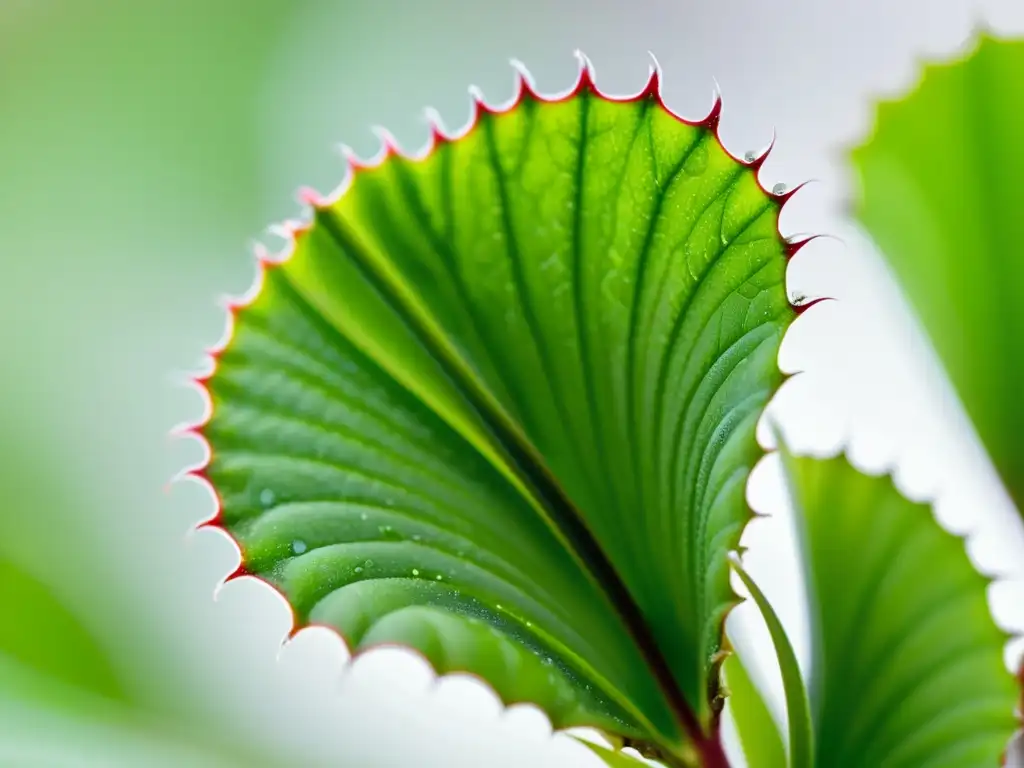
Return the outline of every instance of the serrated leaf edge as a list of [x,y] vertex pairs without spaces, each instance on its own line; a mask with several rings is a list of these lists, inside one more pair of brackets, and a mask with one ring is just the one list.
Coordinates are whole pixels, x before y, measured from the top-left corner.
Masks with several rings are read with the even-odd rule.
[[[312,229],[312,210],[332,205],[348,191],[358,173],[379,167],[393,156],[415,161],[427,159],[439,146],[459,141],[476,129],[483,114],[498,115],[512,111],[528,97],[542,104],[559,103],[587,92],[607,102],[629,103],[650,98],[667,114],[684,124],[709,130],[719,146],[734,162],[755,170],[755,181],[763,194],[783,208],[806,183],[776,192],[762,184],[759,172],[775,146],[775,137],[760,155],[741,157],[731,152],[723,143],[719,130],[723,99],[716,88],[713,103],[705,117],[695,120],[683,117],[668,106],[662,97],[662,70],[652,53],[647,82],[637,94],[620,96],[601,91],[596,82],[593,66],[585,54],[575,51],[579,66],[576,83],[564,92],[548,95],[538,91],[527,68],[515,59],[510,62],[515,74],[515,93],[503,105],[489,105],[478,87],[469,87],[471,107],[469,121],[456,132],[447,131],[435,109],[426,109],[430,132],[425,146],[416,152],[405,152],[387,129],[376,125],[373,129],[381,148],[371,158],[360,158],[347,144],[339,147],[346,166],[340,184],[326,196],[309,187],[301,187],[296,198],[303,207],[302,215],[269,227],[268,231],[286,241],[280,252],[272,253],[260,241],[253,245],[257,273],[251,286],[241,295],[222,297],[219,302],[226,312],[226,323],[220,339],[205,350],[205,367],[191,376],[188,383],[200,394],[204,405],[200,418],[171,429],[171,436],[195,439],[203,447],[203,459],[177,473],[172,483],[190,479],[206,487],[214,498],[214,514],[196,524],[195,529],[215,528],[225,534],[238,553],[238,566],[224,577],[217,589],[238,578],[249,577],[260,582],[279,596],[293,617],[284,644],[305,628],[323,625],[301,624],[289,601],[271,582],[245,569],[239,544],[222,523],[223,501],[206,472],[212,458],[212,448],[202,431],[213,416],[213,404],[206,384],[215,375],[218,358],[232,342],[237,314],[252,304],[262,291],[266,272],[284,264],[293,254],[297,240]],[[519,704],[537,704],[533,702],[505,701],[485,679],[470,671],[454,670],[441,674],[422,653],[413,648],[391,644],[353,649],[343,634],[333,627],[323,627],[338,636],[353,660],[376,647],[400,647],[422,658],[438,678],[454,675],[468,675],[482,682],[506,708]],[[705,756],[707,768],[728,766],[720,747],[717,712],[709,736],[697,725],[691,736],[715,745],[717,754]],[[778,232],[788,261],[821,234],[798,238],[788,238]],[[832,297],[822,296],[794,306],[797,315]],[[732,608],[742,602],[738,595],[722,616],[721,631],[724,638],[725,619]],[[755,515],[752,511],[739,534]],[[716,699],[715,691],[709,691],[709,701]],[[782,373],[783,382],[794,374]]]

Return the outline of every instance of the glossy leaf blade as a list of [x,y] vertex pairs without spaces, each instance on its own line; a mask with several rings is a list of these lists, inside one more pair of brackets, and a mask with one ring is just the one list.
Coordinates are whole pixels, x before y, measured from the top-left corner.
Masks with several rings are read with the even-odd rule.
[[946,767],[997,765],[1017,724],[1013,709],[1019,693],[1002,657],[1008,636],[995,626],[985,595],[988,581],[972,567],[962,540],[941,529],[927,506],[903,498],[888,478],[866,476],[853,469],[843,457],[825,460],[786,456],[783,462],[799,516],[802,520],[817,639],[811,688],[816,724],[817,765],[830,768],[864,768],[883,765],[893,768]]
[[942,360],[969,415],[1019,509],[1024,511],[1024,449],[1019,438],[1024,430],[1024,412],[1019,395],[1024,376],[1024,260],[1021,256],[1024,160],[1019,150],[1024,132],[1024,42],[1003,42],[985,37],[973,54],[950,65],[927,66],[921,85],[905,99],[880,105],[874,135],[851,155],[862,184],[856,213],[882,250]]
[[[293,247],[281,265],[267,265],[259,296],[236,312],[234,332],[207,381],[213,414],[201,429],[212,450],[206,474],[220,496],[220,523],[241,545],[244,571],[263,577],[285,593],[301,625],[312,621],[337,627],[354,646],[396,641],[412,645],[442,669],[464,669],[488,679],[505,701],[536,700],[561,725],[592,725],[680,749],[688,736],[711,732],[722,621],[733,603],[727,557],[748,517],[744,482],[759,453],[753,426],[781,378],[775,361],[781,336],[794,315],[783,286],[789,249],[777,232],[778,212],[786,196],[767,194],[755,178],[760,161],[741,163],[725,152],[717,138],[717,109],[701,124],[683,121],[661,105],[655,76],[644,94],[618,101],[596,92],[585,66],[575,91],[556,100],[537,96],[523,79],[516,104],[498,113],[479,102],[472,127],[455,139],[438,132],[424,157],[406,158],[386,142],[384,159],[374,167],[357,164],[341,192],[330,201],[308,196],[316,211],[311,225],[293,229]],[[533,669],[537,657],[552,660],[548,671]]]

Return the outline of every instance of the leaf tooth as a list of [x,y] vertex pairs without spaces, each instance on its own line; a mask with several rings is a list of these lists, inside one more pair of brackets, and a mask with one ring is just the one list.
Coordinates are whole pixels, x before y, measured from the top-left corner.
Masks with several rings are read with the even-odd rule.
[[787,259],[791,259],[807,244],[822,237],[822,234],[814,234],[809,236],[800,238],[788,239],[785,242],[785,254]]
[[222,584],[226,584],[239,578],[247,576],[255,576],[247,568],[244,563],[240,562],[238,566],[223,579]]
[[378,140],[381,148],[378,156],[380,164],[393,157],[407,157],[406,153],[404,153],[394,135],[385,127],[379,124],[375,124],[371,126],[371,131]]
[[309,186],[301,186],[297,192],[297,198],[300,203],[311,207],[315,209],[326,207],[327,201],[325,197],[317,190]]
[[303,221],[296,219],[287,219],[267,228],[268,232],[287,241],[293,241],[310,230],[312,226],[312,220]]
[[721,140],[718,133],[722,109],[722,94],[716,83],[713,103],[707,115],[702,119],[696,122],[695,124],[713,133],[721,146]]
[[765,190],[766,194],[772,197],[780,206],[784,206],[794,195],[808,185],[812,180],[806,180],[789,189],[779,192],[772,190]]
[[364,167],[363,161],[358,156],[354,149],[347,143],[342,142],[335,145],[335,149],[345,163],[348,175],[352,175]]
[[661,94],[662,70],[661,66],[654,52],[649,50],[648,53],[650,60],[648,80],[646,85],[639,98],[649,97],[657,99],[660,104],[662,100]]
[[424,115],[426,119],[430,132],[428,148],[426,154],[432,153],[434,149],[451,141],[443,122],[443,120],[438,110],[432,107],[427,107],[424,111]]
[[475,85],[471,85],[468,89],[471,101],[471,108],[470,127],[475,126],[483,115],[494,115],[500,111],[486,103],[485,97],[481,89]]
[[744,161],[747,166],[752,169],[755,173],[759,171],[767,159],[774,148],[777,136],[773,128],[772,139],[764,151],[760,155],[749,161]]
[[571,92],[570,98],[587,93],[594,93],[598,92],[593,65],[590,60],[582,50],[576,49],[574,53],[579,65],[579,69],[577,81]]
[[516,101],[518,102],[527,97],[536,100],[541,98],[536,87],[533,77],[524,63],[520,60],[515,58],[510,58],[509,63],[515,74],[516,80]]
[[802,314],[814,306],[823,302],[837,300],[833,297],[827,296],[816,298],[794,306],[794,310],[798,316]]

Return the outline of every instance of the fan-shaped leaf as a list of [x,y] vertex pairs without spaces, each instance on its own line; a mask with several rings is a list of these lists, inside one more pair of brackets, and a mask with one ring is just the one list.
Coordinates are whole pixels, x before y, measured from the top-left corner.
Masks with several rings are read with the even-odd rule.
[[1007,636],[995,626],[986,599],[987,580],[975,571],[960,540],[939,527],[927,507],[902,498],[888,478],[861,475],[841,457],[825,461],[783,454],[787,477],[801,521],[812,604],[814,664],[810,688],[815,719],[817,766],[832,768],[955,768],[996,765],[1017,725],[1013,712],[1018,690],[1002,659]]
[[856,213],[880,246],[936,348],[974,424],[1020,510],[1024,511],[1024,411],[1019,394],[1024,380],[1024,258],[1020,258],[1024,234],[1024,186],[1024,157],[1019,150],[1024,136],[1024,42],[1002,42],[983,37],[976,52],[955,64],[927,67],[921,85],[905,99],[879,106],[875,135],[852,155],[862,185]]
[[724,618],[734,601],[726,558],[747,519],[744,482],[760,452],[753,437],[756,420],[781,377],[775,362],[781,335],[794,315],[783,288],[787,256],[796,250],[777,234],[778,209],[788,196],[765,193],[755,175],[761,161],[739,162],[717,140],[718,105],[700,124],[679,119],[661,104],[655,75],[642,95],[617,101],[597,92],[584,65],[577,88],[563,98],[538,97],[523,78],[516,103],[500,112],[477,101],[471,127],[456,139],[437,132],[423,157],[402,157],[386,139],[385,157],[372,168],[355,163],[345,188],[330,201],[311,195],[313,222],[293,229],[294,243],[280,266],[267,264],[262,289],[235,317],[234,333],[206,382],[213,414],[201,430],[212,450],[206,474],[220,497],[220,524],[240,543],[244,571],[261,576],[286,594],[300,625],[315,622],[337,627],[356,649],[387,641],[409,644],[443,670],[464,669],[486,678],[506,702],[528,699],[545,707],[556,727],[587,725],[659,744],[679,755],[687,738],[718,756],[716,661]]

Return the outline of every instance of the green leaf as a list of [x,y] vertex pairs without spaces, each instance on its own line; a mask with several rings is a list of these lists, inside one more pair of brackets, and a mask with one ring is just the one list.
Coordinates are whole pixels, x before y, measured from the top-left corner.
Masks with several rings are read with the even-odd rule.
[[787,768],[786,750],[776,722],[760,693],[752,681],[738,653],[734,650],[723,664],[723,674],[728,691],[727,706],[732,715],[748,768]]
[[13,692],[29,698],[51,698],[53,693],[64,688],[37,684],[41,679],[58,681],[64,686],[84,690],[112,700],[124,700],[126,696],[105,649],[101,648],[89,630],[64,605],[51,589],[25,570],[0,555],[0,609],[3,613],[3,620],[0,624],[0,666],[13,668],[14,663],[34,670],[42,675],[0,674],[0,691],[9,694]]
[[1019,395],[1024,379],[1024,261],[1019,254],[1024,235],[1024,186],[1024,157],[1020,151],[1024,130],[1024,42],[1002,42],[984,36],[975,52],[960,62],[926,67],[922,84],[905,99],[880,105],[874,135],[851,155],[862,185],[855,212],[880,247],[939,354],[981,438],[1017,505],[1024,512],[1024,412]]
[[610,768],[647,768],[650,764],[645,761],[641,760],[617,750],[613,750],[600,746],[582,739],[576,739],[592,752]]
[[901,496],[888,478],[862,475],[841,457],[825,460],[792,457],[783,450],[784,468],[802,528],[812,606],[814,663],[810,686],[816,729],[817,765],[830,768],[920,768],[996,765],[1017,725],[1013,710],[1019,694],[1002,656],[1008,636],[996,627],[988,607],[986,591],[989,582],[973,568],[961,540],[940,528],[926,505],[913,503]]
[[811,768],[815,763],[815,753],[814,738],[808,694],[794,650],[783,625],[765,595],[743,568],[739,557],[733,552],[731,559],[735,570],[760,611],[767,625],[781,669],[788,722],[788,765],[792,768]]
[[356,650],[384,641],[411,644],[442,670],[464,669],[487,679],[506,703],[528,698],[547,710],[557,727],[589,725],[680,751],[688,738],[717,752],[718,655],[724,618],[734,603],[727,558],[749,516],[744,497],[745,479],[761,452],[753,436],[756,421],[782,377],[775,363],[780,339],[794,315],[783,286],[787,259],[799,246],[778,236],[778,213],[788,195],[768,194],[757,183],[759,161],[738,162],[717,139],[718,104],[700,124],[682,120],[662,106],[656,76],[638,97],[616,101],[596,91],[585,66],[574,92],[553,100],[536,95],[523,79],[516,104],[500,112],[475,101],[476,118],[459,138],[437,131],[424,157],[404,157],[386,140],[384,159],[372,167],[355,162],[343,190],[331,201],[306,194],[315,209],[311,224],[293,226],[287,258],[266,265],[259,295],[236,310],[234,332],[205,383],[213,406],[201,433],[212,449],[206,473],[220,500],[218,523],[240,543],[244,570],[278,587],[293,606],[298,627],[312,622],[334,626]]
[[123,766],[194,766],[206,768],[269,765],[260,758],[244,754],[228,755],[191,734],[182,734],[174,725],[140,710],[71,684],[0,654],[0,765],[35,766],[71,766],[100,765],[112,768]]

